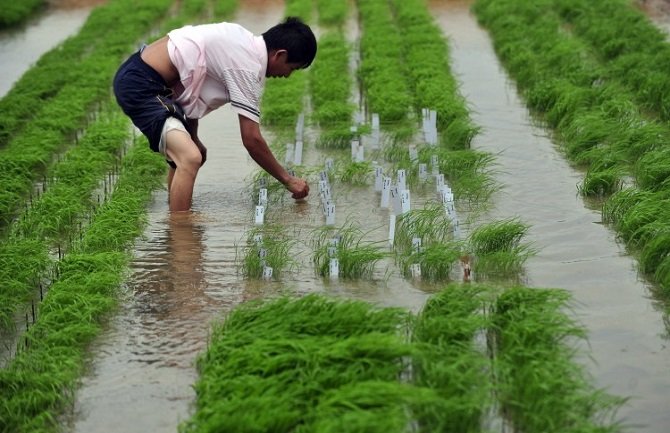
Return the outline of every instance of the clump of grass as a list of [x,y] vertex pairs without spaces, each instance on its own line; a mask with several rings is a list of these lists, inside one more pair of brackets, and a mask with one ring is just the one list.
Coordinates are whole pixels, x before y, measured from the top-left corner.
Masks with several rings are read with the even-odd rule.
[[495,336],[496,354],[496,375],[499,381],[498,392],[505,416],[513,422],[516,428],[525,432],[545,432],[550,425],[552,431],[587,431],[614,432],[619,430],[618,425],[610,419],[625,400],[608,395],[590,386],[590,379],[582,367],[574,362],[576,352],[574,345],[578,339],[585,339],[585,331],[562,311],[567,306],[570,296],[566,291],[515,287],[502,293],[495,302],[492,315],[492,328]]
[[342,166],[338,167],[337,174],[341,182],[359,186],[366,185],[370,182],[373,172],[373,167],[371,161],[350,161]]
[[507,276],[520,273],[525,262],[534,252],[530,245],[522,242],[528,231],[530,226],[521,222],[517,219],[510,219],[497,221],[479,226],[470,234],[468,241],[470,250],[475,258],[473,269],[480,275],[494,275]]
[[[384,426],[395,426],[394,431],[403,431],[410,417],[402,410],[404,401],[413,401],[427,394],[432,395],[429,389],[417,394],[411,386],[396,383],[405,365],[400,361],[411,353],[411,347],[402,340],[397,330],[407,322],[407,313],[399,309],[377,309],[360,301],[334,300],[318,295],[309,295],[299,299],[282,298],[248,303],[236,308],[213,332],[208,351],[198,359],[200,378],[196,386],[198,402],[195,414],[180,430],[184,432],[225,431],[274,431],[281,432],[336,431],[346,419],[349,428],[354,425],[365,426],[375,432],[375,421]],[[383,422],[385,416],[393,416],[394,422]]]
[[330,258],[336,258],[339,263],[339,276],[345,278],[370,278],[378,261],[388,256],[387,252],[383,251],[382,242],[372,242],[364,240],[366,233],[352,223],[348,223],[335,230],[329,227],[318,229],[313,236],[314,254],[313,260],[319,276],[330,276]]
[[413,244],[413,239],[417,238],[421,239],[421,245],[427,247],[434,244],[446,244],[453,239],[453,227],[448,217],[443,206],[439,204],[428,204],[425,208],[419,209],[413,209],[399,216],[396,222],[396,230],[394,238],[394,247],[398,252],[403,253],[411,251]]
[[444,244],[434,244],[414,250],[412,250],[405,254],[399,254],[395,257],[405,277],[412,277],[412,265],[419,265],[421,279],[431,281],[444,281],[449,279],[454,265],[458,263],[462,255],[463,249],[463,244],[456,242],[452,242]]
[[295,242],[286,232],[282,226],[267,224],[254,228],[248,233],[246,244],[243,250],[243,256],[241,266],[242,275],[248,278],[262,278],[265,266],[273,268],[272,278],[280,278],[283,273],[297,264],[290,252]]

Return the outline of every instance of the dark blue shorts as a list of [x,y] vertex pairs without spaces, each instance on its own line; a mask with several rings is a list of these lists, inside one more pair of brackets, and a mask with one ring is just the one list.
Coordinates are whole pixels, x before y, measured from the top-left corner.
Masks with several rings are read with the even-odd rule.
[[171,116],[180,120],[188,131],[192,134],[182,108],[171,99],[173,93],[159,73],[149,66],[142,60],[138,51],[127,59],[118,70],[114,78],[113,87],[117,102],[125,114],[129,116],[135,126],[147,137],[152,150],[158,153],[160,139],[165,120]]

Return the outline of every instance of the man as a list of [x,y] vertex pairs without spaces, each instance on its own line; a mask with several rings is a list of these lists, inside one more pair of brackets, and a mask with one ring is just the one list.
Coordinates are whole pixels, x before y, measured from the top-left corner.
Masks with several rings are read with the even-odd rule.
[[290,17],[257,37],[239,25],[227,22],[183,27],[173,31],[134,54],[120,67],[114,79],[114,91],[119,105],[148,139],[151,149],[164,155],[170,167],[168,175],[169,207],[171,211],[185,211],[190,209],[194,184],[198,170],[205,163],[207,150],[198,137],[198,119],[228,102],[238,115],[242,140],[251,157],[265,170],[284,185],[297,200],[309,194],[309,186],[303,179],[290,175],[274,156],[260,132],[260,101],[266,77],[289,77],[294,70],[309,67],[316,54],[316,40],[310,28],[297,18]]

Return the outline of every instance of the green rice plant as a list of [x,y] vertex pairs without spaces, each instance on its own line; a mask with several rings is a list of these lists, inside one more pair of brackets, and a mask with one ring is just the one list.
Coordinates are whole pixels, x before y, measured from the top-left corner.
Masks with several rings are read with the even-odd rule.
[[523,266],[527,259],[536,253],[529,244],[522,242],[530,227],[516,219],[506,219],[508,220],[496,221],[481,225],[472,231],[468,239],[469,248],[474,258],[473,270],[480,276],[507,276],[519,274],[523,271]]
[[451,274],[455,264],[459,263],[463,254],[463,243],[455,242],[437,243],[416,249],[396,254],[396,260],[399,264],[403,274],[406,277],[412,277],[412,265],[419,265],[420,269],[420,276],[422,280],[433,281],[445,281],[451,279]]
[[638,160],[635,166],[635,176],[638,186],[643,189],[650,190],[658,190],[670,176],[670,149],[662,148],[647,153]]
[[318,23],[322,26],[343,26],[348,13],[348,2],[344,0],[317,0],[316,5],[318,12]]
[[30,17],[34,15],[39,9],[43,8],[46,4],[46,0],[30,0],[18,2],[7,0],[2,0],[0,3],[0,28],[10,27],[25,22]]
[[358,186],[364,185],[368,185],[373,176],[373,167],[371,161],[351,161],[337,167],[336,175],[337,175],[339,181],[345,183]]
[[197,408],[190,420],[181,426],[181,432],[228,431],[315,431],[317,425],[328,431],[339,418],[345,418],[355,425],[370,426],[370,419],[379,411],[389,414],[395,412],[386,407],[402,407],[394,396],[407,395],[413,388],[395,382],[403,368],[401,359],[411,353],[411,349],[397,333],[407,320],[407,313],[399,309],[378,309],[359,301],[329,299],[320,295],[311,294],[297,299],[282,297],[277,299],[249,302],[238,306],[213,331],[208,351],[197,359],[200,377],[196,386]]
[[495,343],[497,390],[504,416],[513,422],[514,427],[525,432],[572,431],[616,432],[621,428],[614,420],[616,411],[626,400],[608,395],[603,390],[594,389],[583,367],[575,362],[577,340],[585,338],[585,331],[563,312],[570,300],[570,295],[563,290],[514,287],[501,293],[494,304],[491,316],[491,326]]
[[244,277],[259,279],[263,277],[264,266],[273,268],[272,278],[276,279],[280,279],[284,272],[288,271],[298,264],[290,253],[295,243],[294,239],[290,238],[283,227],[276,225],[265,224],[262,226],[253,228],[248,234],[246,244],[243,249],[242,256],[241,271]]
[[335,230],[329,227],[324,227],[316,230],[312,237],[312,244],[314,249],[313,258],[317,274],[324,277],[330,275],[330,258],[336,258],[339,262],[339,276],[347,279],[362,278],[372,278],[375,266],[378,261],[388,257],[388,253],[382,250],[382,242],[371,242],[363,241],[366,233],[352,223],[348,223]]
[[441,204],[428,204],[425,208],[419,209],[413,209],[397,217],[396,224],[396,229],[394,239],[394,249],[401,254],[411,252],[413,248],[413,239],[418,237],[421,241],[421,245],[425,248],[435,244],[446,245],[453,239],[453,227],[448,217],[444,208]]
[[618,167],[612,167],[599,170],[595,170],[589,169],[584,179],[578,187],[578,191],[581,195],[591,197],[600,197],[600,198],[618,191],[623,187],[622,170]]
[[491,404],[491,385],[489,381],[489,362],[486,355],[475,346],[475,336],[487,328],[488,320],[484,313],[488,300],[491,296],[491,290],[483,286],[451,284],[430,298],[412,324],[410,341],[418,347],[412,360],[414,382],[418,385],[430,387],[448,402],[445,406],[445,411],[437,415],[420,417],[420,431],[469,432],[480,432],[483,418]]

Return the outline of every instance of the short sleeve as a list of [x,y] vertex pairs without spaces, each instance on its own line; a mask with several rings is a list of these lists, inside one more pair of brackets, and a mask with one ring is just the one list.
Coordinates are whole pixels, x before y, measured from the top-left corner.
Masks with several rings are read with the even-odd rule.
[[231,106],[234,111],[260,124],[260,111],[259,104],[262,92],[262,86],[258,81],[257,74],[250,71],[235,69],[227,69],[223,71],[223,78],[229,93]]

